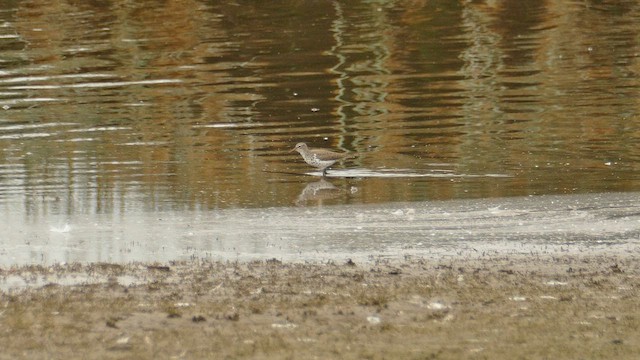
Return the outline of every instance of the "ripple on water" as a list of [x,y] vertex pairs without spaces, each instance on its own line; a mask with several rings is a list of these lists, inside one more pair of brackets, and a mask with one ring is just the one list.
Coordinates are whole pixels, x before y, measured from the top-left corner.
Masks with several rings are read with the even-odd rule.
[[[426,172],[421,172],[411,169],[339,169],[335,170],[329,170],[327,173],[327,177],[340,177],[363,178],[418,178],[422,177],[427,178],[476,178],[481,177],[504,178],[508,178],[513,176],[506,174],[470,174],[458,173],[448,170],[437,170]],[[307,175],[320,176],[323,173],[319,172],[308,172]]]
[[157,79],[153,80],[129,81],[117,81],[95,82],[78,83],[68,84],[42,85],[19,85],[6,87],[7,89],[14,90],[47,90],[67,88],[103,88],[124,87],[138,85],[170,84],[182,83],[182,80],[178,79]]

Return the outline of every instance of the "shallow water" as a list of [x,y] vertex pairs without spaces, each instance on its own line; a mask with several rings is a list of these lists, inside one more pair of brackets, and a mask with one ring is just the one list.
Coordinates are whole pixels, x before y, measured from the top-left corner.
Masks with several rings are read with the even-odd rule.
[[[489,3],[437,1],[387,2],[344,2],[287,1],[274,3],[184,1],[154,2],[62,2],[24,1],[8,4],[0,12],[0,213],[9,231],[3,244],[24,244],[35,227],[47,229],[56,221],[94,223],[112,228],[94,246],[112,248],[122,233],[138,242],[157,224],[141,220],[139,236],[124,222],[103,219],[145,219],[170,215],[181,218],[216,210],[400,202],[535,195],[640,191],[639,67],[640,47],[636,31],[640,13],[636,2],[568,2],[524,3],[515,0]],[[337,164],[324,181],[290,149],[299,141],[358,154],[356,158]]]
[[[593,254],[599,251],[640,255],[640,206],[637,201],[638,193],[612,193],[592,195],[563,195],[398,203],[374,205],[340,205],[328,207],[296,207],[232,209],[197,211],[168,211],[89,215],[51,216],[25,228],[9,227],[8,238],[21,240],[3,245],[0,249],[0,266],[31,264],[54,264],[62,262],[108,262],[117,263],[204,259],[217,260],[249,260],[271,258],[289,261],[329,261],[342,262],[349,258],[359,262],[387,259],[401,260],[406,257],[431,260],[452,257],[474,257],[499,254],[530,254],[541,255],[568,252],[576,254]],[[19,222],[19,217],[10,215],[0,221],[5,226]]]

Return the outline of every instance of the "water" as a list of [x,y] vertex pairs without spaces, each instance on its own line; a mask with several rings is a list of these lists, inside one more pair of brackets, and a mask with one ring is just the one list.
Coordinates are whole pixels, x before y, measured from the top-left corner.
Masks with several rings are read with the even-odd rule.
[[[561,255],[569,252],[582,256],[602,253],[640,257],[640,206],[637,201],[639,193],[610,193],[597,195],[565,195],[395,203],[318,207],[238,208],[213,211],[179,211],[131,212],[124,214],[75,214],[68,216],[52,216],[26,227],[10,227],[3,235],[20,240],[4,244],[0,249],[0,266],[19,264],[51,264],[77,262],[97,262],[126,263],[133,261],[167,262],[174,260],[248,260],[274,258],[287,261],[326,261],[343,262],[349,258],[359,263],[382,259],[400,260],[408,258],[442,261],[455,257],[516,256],[525,254],[538,256]],[[21,217],[10,214],[0,221],[5,224],[20,223]]]
[[[61,2],[25,1],[6,4],[0,12],[0,213],[4,227],[12,229],[3,241],[5,254],[19,244],[34,242],[27,234],[34,229],[64,230],[67,223],[77,239],[88,238],[93,231],[78,232],[78,222],[116,229],[133,224],[111,219],[211,216],[222,210],[352,205],[556,194],[591,194],[639,191],[640,147],[638,40],[639,5],[633,2],[524,2],[497,2],[412,1],[340,2],[288,1],[273,3],[184,1],[161,2]],[[325,181],[289,149],[299,142],[357,153],[358,157],[336,166]],[[96,243],[107,248],[118,241],[110,234]],[[66,232],[34,234],[37,243]],[[155,224],[142,221],[139,232],[146,233]],[[120,228],[135,242],[144,237]]]

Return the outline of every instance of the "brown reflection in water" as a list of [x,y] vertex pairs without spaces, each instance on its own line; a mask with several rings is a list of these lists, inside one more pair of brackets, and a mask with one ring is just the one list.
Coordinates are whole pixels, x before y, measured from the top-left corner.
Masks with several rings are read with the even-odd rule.
[[[636,178],[640,129],[638,118],[638,5],[632,3],[606,4],[548,1],[524,4],[519,1],[460,2],[416,1],[394,3],[289,1],[274,3],[211,3],[195,1],[141,2],[20,2],[1,15],[7,37],[0,37],[6,68],[0,76],[0,106],[6,107],[0,127],[0,161],[7,166],[4,198],[26,196],[32,204],[47,198],[60,198],[59,211],[125,211],[131,202],[144,209],[255,206],[288,206],[299,198],[297,179],[285,173],[304,173],[306,167],[286,152],[299,141],[363,154],[351,165],[369,169],[406,169],[437,173],[439,169],[478,177],[406,179],[348,179],[359,192],[330,199],[330,203],[379,202],[552,193],[638,190]],[[487,174],[507,174],[512,178],[481,177]],[[48,128],[31,128],[32,124],[49,124]]]

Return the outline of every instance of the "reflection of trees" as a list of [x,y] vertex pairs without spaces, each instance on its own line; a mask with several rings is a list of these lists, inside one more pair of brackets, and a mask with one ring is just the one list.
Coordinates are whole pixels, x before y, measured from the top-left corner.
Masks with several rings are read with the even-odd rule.
[[[4,26],[0,38],[4,71],[0,76],[0,92],[11,109],[4,116],[16,124],[47,123],[49,135],[16,141],[0,138],[5,163],[18,162],[25,173],[24,187],[38,189],[40,178],[54,185],[48,192],[95,203],[98,210],[110,211],[141,192],[150,208],[164,207],[163,198],[174,206],[209,208],[267,203],[287,204],[297,194],[262,173],[264,168],[298,166],[283,154],[297,141],[308,141],[362,152],[361,166],[431,169],[434,162],[461,173],[516,173],[522,187],[511,186],[513,193],[527,193],[526,186],[545,181],[561,189],[589,185],[590,177],[566,177],[567,168],[597,169],[609,161],[618,161],[626,172],[637,171],[635,147],[640,131],[637,121],[638,64],[637,3],[484,1],[439,1],[309,2],[305,1],[216,3],[176,0],[152,3],[144,2],[17,2],[14,9],[0,13]],[[390,186],[386,181],[373,181],[357,195],[369,199],[408,199],[457,196],[467,185],[441,181],[426,187]],[[143,84],[85,88],[57,85],[157,80],[180,80],[179,84]],[[480,193],[505,194],[488,179]],[[533,170],[541,165],[552,169],[541,181]],[[613,171],[607,178],[620,184]]]
[[[341,133],[338,142],[341,147],[350,139],[351,145],[363,149],[372,142],[384,144],[384,125],[380,121],[389,111],[386,100],[389,77],[388,61],[390,50],[387,45],[389,41],[389,34],[380,30],[390,28],[385,12],[381,11],[377,4],[348,9],[359,14],[365,20],[357,23],[350,21],[353,15],[346,12],[341,2],[334,2],[335,14],[331,29],[335,43],[326,53],[336,59],[335,65],[330,68],[330,72],[335,75],[335,98],[337,105],[334,110]],[[356,117],[365,117],[366,121],[358,121]]]
[[[226,181],[219,175],[238,158],[202,148],[207,142],[218,146],[235,141],[235,135],[222,131],[200,131],[195,137],[191,125],[208,121],[235,122],[238,117],[244,118],[250,111],[237,106],[243,103],[249,105],[257,100],[259,95],[234,90],[242,87],[242,82],[260,82],[247,76],[237,83],[229,70],[238,66],[232,62],[218,61],[228,54],[228,41],[209,42],[210,39],[224,39],[229,36],[220,25],[221,19],[215,16],[203,16],[203,7],[193,2],[170,1],[152,9],[146,8],[144,3],[119,4],[63,3],[44,3],[18,7],[13,17],[6,20],[25,45],[14,53],[24,61],[14,63],[13,74],[26,80],[8,81],[12,87],[22,86],[20,97],[26,99],[46,96],[58,100],[50,106],[35,106],[25,111],[13,113],[15,121],[31,121],[75,123],[71,130],[88,130],[73,133],[74,141],[64,142],[51,141],[51,137],[25,142],[22,151],[40,155],[40,161],[24,162],[28,176],[50,177],[56,188],[52,190],[65,199],[92,197],[83,199],[87,204],[95,203],[98,211],[107,211],[127,197],[118,198],[117,191],[136,192],[140,183],[149,194],[149,205],[155,207],[158,197],[168,195],[167,190],[195,201],[191,188],[205,178]],[[157,85],[100,87],[100,82],[135,82],[155,79],[174,79],[183,82],[181,86]],[[90,81],[96,85],[85,88],[68,86]],[[90,130],[111,127],[117,129],[112,131]],[[214,166],[202,166],[212,158]],[[142,162],[139,166],[118,165]],[[58,135],[65,139],[65,129]]]
[[[465,97],[471,105],[465,117],[483,124],[468,132],[471,136],[461,159],[477,158],[478,153],[483,154],[477,163],[481,165],[503,163],[506,169],[520,169],[525,172],[519,177],[523,182],[523,188],[539,182],[547,186],[550,182],[556,191],[599,187],[592,177],[566,176],[574,172],[600,168],[606,160],[620,157],[618,141],[630,141],[628,123],[619,121],[619,113],[631,114],[637,111],[634,102],[626,101],[636,90],[629,80],[630,51],[635,52],[637,48],[637,38],[631,30],[630,15],[635,12],[623,3],[603,6],[586,3],[582,5],[556,2],[522,4],[514,1],[498,1],[489,6],[478,5],[468,6],[466,10],[474,14],[471,29],[481,29],[482,36],[474,36],[469,52],[475,47],[478,40],[493,38],[493,44],[483,47],[486,51],[484,56],[477,51],[471,56],[463,51],[469,65],[482,58],[481,64],[492,64],[492,72],[480,78],[481,83],[465,93]],[[466,71],[465,85],[478,84],[471,71]],[[550,170],[541,179],[539,168]],[[605,142],[604,148],[594,145]]]

